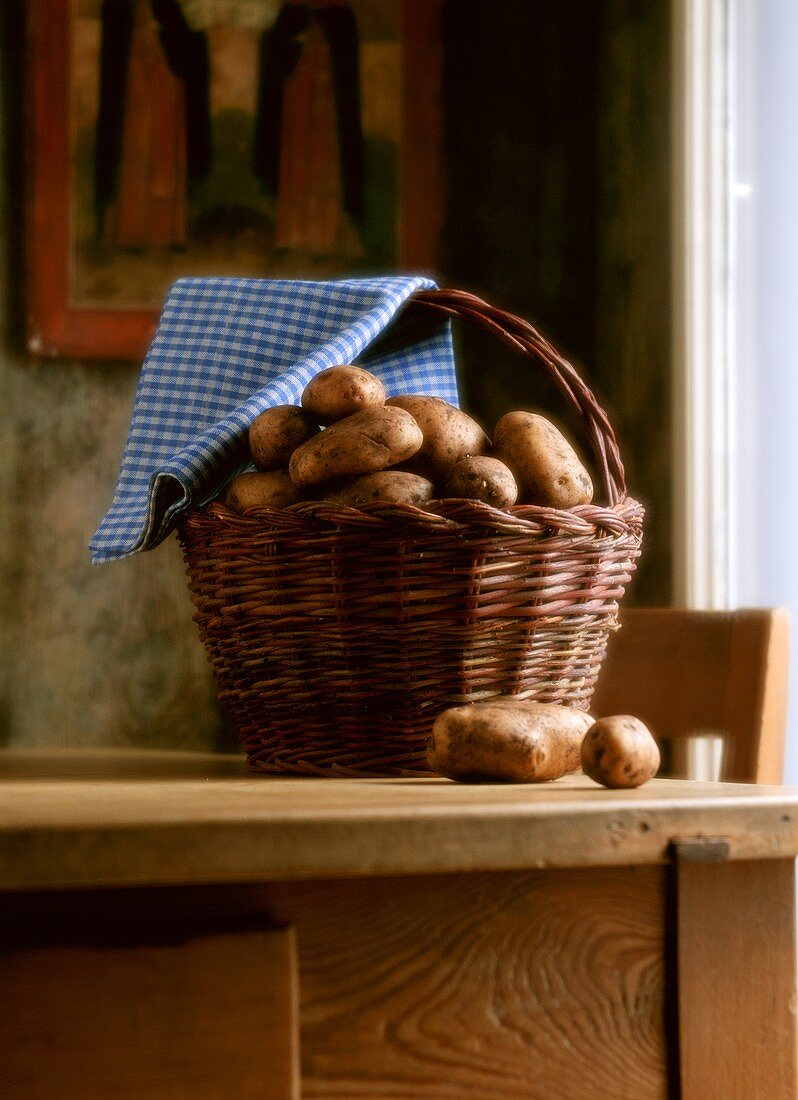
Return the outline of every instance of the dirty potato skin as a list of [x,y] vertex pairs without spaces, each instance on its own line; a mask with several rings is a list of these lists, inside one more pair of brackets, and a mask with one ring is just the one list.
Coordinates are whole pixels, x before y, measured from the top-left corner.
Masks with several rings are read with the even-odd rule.
[[403,409],[385,407],[363,410],[333,424],[298,448],[292,455],[289,465],[289,474],[297,486],[315,485],[347,476],[373,473],[404,461],[418,451],[423,441],[422,432],[411,415]]
[[342,365],[326,369],[317,374],[304,389],[301,400],[303,408],[321,424],[331,424],[366,408],[379,408],[385,404],[386,390],[382,381],[374,375],[362,368],[351,365]]
[[292,453],[300,445],[319,432],[319,425],[307,412],[298,406],[280,405],[266,410],[255,419],[249,429],[249,445],[254,463],[262,471],[286,469]]
[[593,487],[591,478],[570,443],[553,423],[538,414],[522,411],[506,413],[497,424],[494,433],[494,455],[508,465],[518,482],[520,502],[564,509],[593,501]]
[[462,459],[453,469],[446,484],[446,496],[453,498],[464,498],[478,500],[501,509],[510,507],[517,501],[518,487],[514,477],[507,465],[498,459],[486,456],[473,456]]
[[299,501],[302,497],[300,492],[294,484],[286,471],[273,471],[269,472],[246,472],[238,475],[230,482],[225,493],[224,502],[231,510],[242,512],[249,508],[258,507],[284,508]]
[[451,708],[441,713],[435,721],[427,753],[428,764],[436,773],[464,782],[544,782],[578,771],[580,767],[580,746],[586,731],[595,720],[585,712],[555,704],[540,703],[501,697],[494,700]]
[[639,719],[630,715],[615,715],[600,719],[586,732],[581,751],[581,761],[584,772],[598,783],[611,788],[629,788],[641,786],[655,775],[660,765],[660,751],[648,727]]
[[398,395],[388,399],[385,405],[406,410],[413,416],[422,431],[424,441],[416,459],[429,471],[432,480],[444,480],[455,465],[466,456],[483,454],[490,448],[490,440],[482,427],[468,414],[439,398],[422,395]]
[[431,481],[420,476],[405,472],[393,470],[387,470],[363,476],[325,495],[327,501],[356,507],[375,501],[411,504],[421,506],[433,499],[434,487]]

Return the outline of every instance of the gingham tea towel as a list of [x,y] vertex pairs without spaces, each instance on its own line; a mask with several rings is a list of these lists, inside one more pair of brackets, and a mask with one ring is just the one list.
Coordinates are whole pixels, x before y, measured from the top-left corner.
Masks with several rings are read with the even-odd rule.
[[[305,385],[322,369],[356,361],[384,330],[414,291],[436,286],[424,277],[386,277],[326,282],[224,278],[179,279],[170,290],[138,383],[131,425],[113,502],[90,544],[94,563],[119,559],[156,546],[171,531],[179,514],[191,505],[201,505],[212,499],[235,472],[247,465],[246,440],[248,426],[264,410],[276,404],[298,404]],[[368,369],[383,379],[390,393],[428,393],[458,403],[450,328],[447,324],[410,347],[369,358]]]

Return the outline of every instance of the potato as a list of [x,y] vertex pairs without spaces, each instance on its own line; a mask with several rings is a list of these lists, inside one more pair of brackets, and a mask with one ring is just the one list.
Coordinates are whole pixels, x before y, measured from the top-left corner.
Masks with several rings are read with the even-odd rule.
[[486,456],[475,456],[462,459],[452,470],[446,483],[445,489],[447,497],[475,499],[499,508],[508,508],[516,502],[518,494],[518,486],[512,473],[506,464],[497,459]]
[[431,769],[443,775],[465,782],[501,781],[510,782],[540,782],[555,779],[579,770],[581,742],[587,729],[593,724],[593,718],[585,712],[559,705],[520,700],[505,696],[483,702],[451,708],[441,713],[434,722],[427,755]]
[[298,406],[280,405],[266,410],[255,419],[249,429],[249,443],[253,461],[260,470],[267,471],[285,469],[294,450],[319,431],[318,423],[313,420],[306,411]]
[[440,482],[430,465],[417,455],[415,455],[392,468],[398,471],[415,475],[423,478],[435,484],[436,488],[435,495],[442,495],[442,487]]
[[518,481],[520,502],[565,509],[591,502],[593,495],[593,486],[590,476],[571,445],[553,423],[538,414],[522,411],[507,413],[496,425],[494,436],[494,455],[506,463]]
[[490,447],[490,440],[480,425],[467,414],[439,398],[422,395],[398,395],[388,399],[385,406],[404,409],[414,417],[423,434],[424,442],[417,455],[418,472],[428,469],[432,480],[444,480],[453,467],[466,456],[483,454]]
[[410,473],[394,470],[387,470],[365,475],[327,494],[325,499],[332,502],[356,507],[374,501],[411,504],[419,506],[425,504],[433,498],[434,488],[432,482],[422,477]]
[[593,724],[586,734],[581,748],[581,759],[584,772],[597,782],[607,787],[618,788],[628,788],[640,786],[655,775],[660,765],[660,751],[648,727],[639,719],[630,715],[615,715],[602,718]]
[[378,471],[401,462],[416,453],[422,445],[423,435],[412,416],[403,409],[383,407],[376,409],[365,409],[333,424],[298,448],[292,456],[289,465],[290,476],[296,485],[302,486],[320,483],[349,475],[361,475]]
[[304,389],[301,400],[304,408],[323,425],[338,421],[366,408],[379,408],[385,404],[386,390],[382,381],[374,375],[362,368],[350,365],[342,365],[323,370],[312,379]]
[[272,471],[270,472],[245,472],[234,477],[227,488],[224,499],[225,504],[234,511],[242,512],[253,507],[268,507],[280,509],[297,502],[302,498],[299,491],[285,471]]

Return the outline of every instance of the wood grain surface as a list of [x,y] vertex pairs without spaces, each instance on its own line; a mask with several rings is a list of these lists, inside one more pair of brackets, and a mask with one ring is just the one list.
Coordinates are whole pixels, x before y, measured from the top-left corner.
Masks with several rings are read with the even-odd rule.
[[300,946],[303,1097],[502,1100],[516,1096],[537,1100],[645,1100],[667,1096],[663,990],[663,869],[647,868],[391,879],[270,886],[263,893],[274,916],[295,922]]
[[798,1092],[796,1034],[795,864],[793,860],[770,860],[748,863],[702,862],[680,857],[677,845],[679,1028],[682,1100],[794,1100]]
[[108,932],[94,920],[76,940],[14,944],[4,936],[0,956],[2,983],[0,993],[0,1095],[6,1100],[159,1100],[295,1100],[299,1099],[298,1027],[295,944],[291,930],[251,929],[191,936],[191,922],[176,934],[160,929],[144,935],[140,929]]
[[789,613],[784,609],[745,609],[733,611],[631,608],[621,613],[621,629],[611,638],[591,706],[595,714],[632,713],[647,723],[657,739],[678,740],[694,734],[715,733],[724,737],[722,779],[729,781],[775,783],[782,781],[787,699]]
[[167,755],[162,778],[140,765],[139,777],[125,773],[125,753],[120,759],[120,779],[101,777],[74,778],[76,760],[71,754],[73,779],[39,778],[24,779],[10,763],[6,769],[16,777],[0,781],[0,889],[261,881],[275,879],[663,863],[668,861],[670,840],[683,836],[722,835],[728,840],[728,859],[773,858],[798,854],[798,792],[776,787],[655,780],[636,790],[611,792],[580,775],[541,785],[467,785],[436,778],[412,780],[343,780],[254,777],[230,774],[229,759],[207,757],[205,777],[189,753],[186,779],[178,776],[174,755]]
[[[307,1097],[478,1098],[529,1097],[540,1100],[632,1100],[679,1095],[679,1046],[683,1100],[779,1100],[795,1097],[795,949],[793,860],[728,863],[725,838],[691,837],[674,845],[679,854],[678,929],[669,867],[594,868],[192,887],[16,893],[0,895],[0,924],[34,929],[43,919],[54,927],[112,928],[122,922],[162,921],[185,930],[223,919],[264,926],[290,921],[295,927],[299,962],[303,1095]],[[227,964],[231,978],[245,967],[243,982],[229,995],[218,982],[212,993],[226,1022],[232,996],[232,1021],[239,1020],[236,998],[274,987],[269,968],[244,933]],[[55,994],[53,1019],[46,982],[35,987],[55,1036],[72,1025],[62,991]],[[63,971],[71,981],[98,977],[90,950],[87,967],[73,959]],[[270,1080],[268,1046],[255,1049],[261,1082]],[[184,988],[209,1002],[209,988],[195,977]],[[96,1041],[114,1043],[114,1029],[103,1023]],[[58,975],[62,959],[50,954],[48,968]]]

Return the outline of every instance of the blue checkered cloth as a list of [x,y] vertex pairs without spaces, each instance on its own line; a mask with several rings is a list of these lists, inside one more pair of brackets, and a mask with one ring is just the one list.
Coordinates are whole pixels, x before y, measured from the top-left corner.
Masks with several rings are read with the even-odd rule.
[[[90,545],[95,564],[121,558],[158,545],[173,528],[180,512],[213,499],[232,476],[249,464],[245,448],[247,428],[260,413],[276,404],[298,404],[304,387],[321,369],[357,361],[388,325],[414,291],[436,285],[424,277],[387,277],[329,282],[272,281],[235,278],[193,278],[176,281],[167,297],[158,328],[143,366],[136,395],[131,425],[113,501]],[[368,369],[382,378],[390,393],[427,393],[458,403],[450,328],[447,324],[409,347],[369,356]]]

